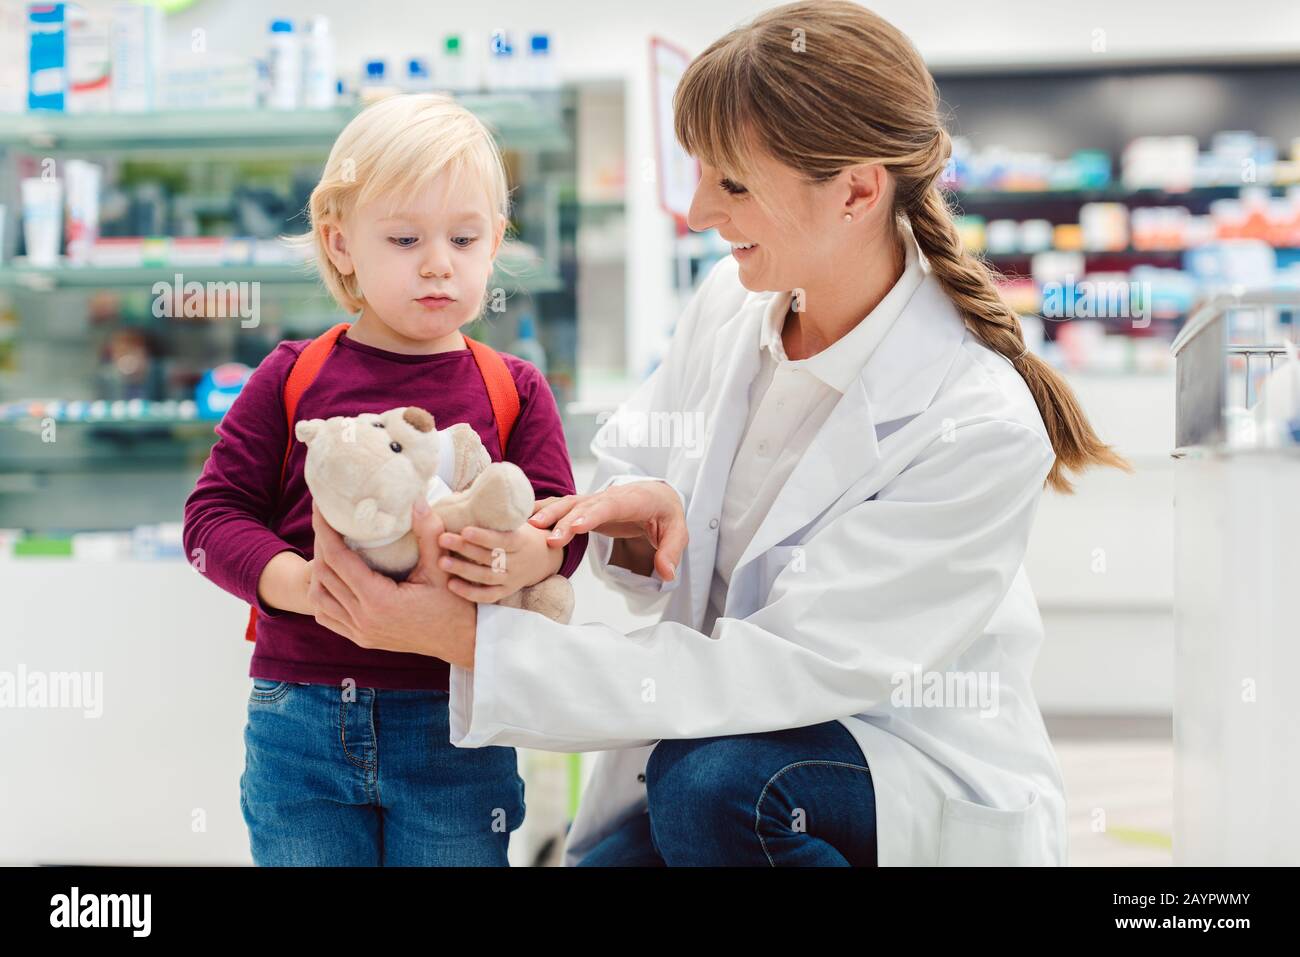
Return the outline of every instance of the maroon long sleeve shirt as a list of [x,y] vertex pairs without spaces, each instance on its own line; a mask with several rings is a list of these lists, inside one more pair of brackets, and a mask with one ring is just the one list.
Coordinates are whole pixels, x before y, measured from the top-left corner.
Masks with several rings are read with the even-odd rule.
[[[218,439],[184,508],[184,542],[186,553],[207,578],[260,610],[249,676],[335,685],[350,677],[361,687],[422,690],[448,690],[449,668],[445,661],[424,655],[363,648],[317,623],[312,617],[267,607],[258,597],[258,581],[271,557],[286,550],[312,558],[311,496],[304,479],[306,445],[294,439],[282,493],[279,489],[281,465],[289,436],[282,394],[290,367],[310,340],[281,342],[260,364],[216,428]],[[502,459],[491,403],[471,351],[465,349],[429,355],[398,354],[353,341],[345,332],[298,404],[298,420],[381,412],[397,406],[414,405],[432,412],[439,430],[464,421],[476,429],[494,462]],[[536,367],[514,356],[503,356],[520,396],[520,414],[511,433],[508,458],[526,473],[538,498],[574,494],[574,479],[556,403],[545,378]],[[579,535],[568,544],[559,573],[570,577],[585,553],[587,535]]]

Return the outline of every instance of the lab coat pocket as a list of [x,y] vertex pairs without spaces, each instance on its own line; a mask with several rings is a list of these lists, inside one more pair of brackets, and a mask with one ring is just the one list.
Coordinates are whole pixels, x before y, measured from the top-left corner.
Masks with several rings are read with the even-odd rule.
[[1037,791],[1029,791],[1027,806],[1017,809],[1002,809],[974,803],[950,796],[945,799],[941,824],[939,866],[1027,866],[1035,863],[1031,851],[1031,822],[1039,807]]

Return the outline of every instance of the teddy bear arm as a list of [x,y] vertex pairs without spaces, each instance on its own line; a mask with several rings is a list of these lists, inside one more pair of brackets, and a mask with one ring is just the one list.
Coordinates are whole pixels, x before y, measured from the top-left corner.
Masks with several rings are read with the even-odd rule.
[[454,458],[452,490],[458,492],[467,489],[490,463],[491,459],[478,434],[471,426],[465,423],[459,423],[449,429]]

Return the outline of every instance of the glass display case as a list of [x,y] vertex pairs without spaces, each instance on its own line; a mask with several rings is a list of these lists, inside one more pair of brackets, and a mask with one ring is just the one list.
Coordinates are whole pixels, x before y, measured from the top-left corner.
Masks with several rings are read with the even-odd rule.
[[[350,108],[297,113],[243,112],[112,115],[0,115],[0,204],[9,210],[0,242],[0,529],[21,530],[29,553],[69,551],[72,533],[176,522],[211,445],[220,407],[206,404],[203,396],[238,364],[252,368],[281,340],[311,337],[346,317],[329,297],[310,265],[277,238],[306,231],[303,210],[335,137],[356,110]],[[512,203],[511,230],[492,283],[505,292],[500,304],[464,331],[505,351],[531,326],[545,354],[545,371],[563,411],[575,380],[578,199],[574,89],[459,96],[497,135],[508,169]],[[76,266],[62,253],[54,266],[31,266],[23,244],[19,181],[44,175],[62,180],[74,159],[100,167],[99,242]]]

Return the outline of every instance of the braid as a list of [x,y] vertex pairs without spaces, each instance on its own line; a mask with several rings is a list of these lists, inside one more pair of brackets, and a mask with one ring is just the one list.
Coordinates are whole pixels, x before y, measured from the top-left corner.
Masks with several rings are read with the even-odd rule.
[[[964,249],[945,196],[933,183],[934,172],[928,177],[917,177],[899,190],[898,198],[920,247],[941,285],[964,319],[967,329],[983,344],[1007,358],[1019,372],[1033,395],[1057,456],[1045,483],[1058,492],[1069,493],[1074,489],[1064,474],[1066,470],[1077,472],[1094,465],[1108,465],[1132,472],[1131,465],[1097,437],[1068,384],[1052,367],[1027,349],[1018,315],[1000,298],[993,273],[983,261],[974,257]],[[943,156],[939,164],[926,164],[937,173],[951,148],[946,133],[941,130],[931,153]]]

